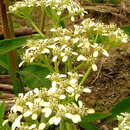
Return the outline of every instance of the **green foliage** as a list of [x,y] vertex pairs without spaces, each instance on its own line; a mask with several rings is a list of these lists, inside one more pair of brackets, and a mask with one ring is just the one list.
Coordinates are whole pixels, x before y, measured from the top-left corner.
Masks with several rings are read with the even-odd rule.
[[33,38],[40,38],[38,37],[40,36],[35,34],[31,36],[27,36],[15,38],[7,40],[1,40],[0,43],[0,55],[3,55],[7,53],[20,47],[26,43],[26,40]]
[[39,65],[30,65],[26,67],[21,71],[19,72],[22,77],[23,81],[28,87],[33,88],[37,88],[50,87],[51,85],[49,80],[45,78],[47,77],[46,76],[51,72],[45,67],[43,67]]
[[84,122],[85,123],[81,122],[80,125],[80,127],[85,129],[86,130],[98,130],[98,129],[94,123]]
[[4,69],[8,70],[9,69],[7,56],[0,56],[0,67],[1,65]]
[[89,122],[95,122],[95,121],[103,119],[110,116],[112,114],[110,113],[96,113],[94,114],[88,114],[88,115],[83,117],[82,122],[82,123]]
[[88,115],[83,117],[81,122],[79,123],[81,127],[87,130],[97,130],[97,129],[93,122],[98,121],[96,120],[101,120],[110,116],[112,114],[110,113],[96,113],[94,114],[88,114]]
[[117,119],[117,115],[121,115],[119,114],[126,112],[130,113],[130,97],[127,98],[120,102],[116,105],[114,106],[110,112],[113,114],[105,120],[107,121],[105,122],[110,122],[116,120]]
[[121,29],[125,31],[126,35],[127,33],[130,39],[130,25],[128,26],[122,26]]
[[5,104],[3,103],[1,104],[0,105],[0,127],[2,127],[2,123],[4,118],[5,108]]

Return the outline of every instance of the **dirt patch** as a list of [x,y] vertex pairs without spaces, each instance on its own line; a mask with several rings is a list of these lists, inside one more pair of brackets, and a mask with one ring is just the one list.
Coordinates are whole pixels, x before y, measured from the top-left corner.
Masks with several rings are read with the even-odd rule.
[[[126,97],[130,95],[130,43],[127,44],[123,45],[110,51],[110,55],[109,58],[106,59],[102,65],[100,72],[100,73],[97,78],[97,76],[98,72],[94,73],[92,73],[87,82],[87,85],[92,88],[92,93],[88,95],[83,95],[83,98],[86,103],[95,108],[96,111],[107,111],[111,109],[114,105]],[[100,64],[99,67],[100,69]]]

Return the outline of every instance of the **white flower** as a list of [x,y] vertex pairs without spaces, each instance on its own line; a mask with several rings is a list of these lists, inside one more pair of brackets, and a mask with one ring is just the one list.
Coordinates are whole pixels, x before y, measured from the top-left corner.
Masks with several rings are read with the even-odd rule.
[[73,39],[73,43],[77,43],[80,39],[81,38],[77,37]]
[[75,19],[72,15],[71,20],[72,22],[76,20]]
[[50,53],[50,50],[46,48],[40,53],[47,54],[45,53]]
[[76,102],[80,96],[80,94],[76,94],[75,97]]
[[42,106],[46,107],[50,106],[50,102],[46,102],[42,101],[40,102],[40,106]]
[[54,87],[55,88],[57,84],[57,82],[56,81],[52,81],[52,87]]
[[107,56],[108,58],[109,54],[106,50],[103,49],[102,54],[103,52],[103,55]]
[[32,91],[36,94],[40,94],[38,93],[40,92],[38,88],[36,88]]
[[93,71],[97,71],[97,67],[96,64],[92,64],[92,69]]
[[93,56],[94,57],[98,57],[98,51],[94,51]]
[[59,99],[63,100],[64,99],[67,97],[64,95],[60,95]]
[[29,102],[26,102],[26,104],[29,108],[30,109],[34,108],[33,107],[33,103]]
[[36,124],[32,124],[29,128],[29,130],[33,130],[32,129],[36,128]]
[[58,11],[57,14],[57,15],[61,15],[62,12]]
[[87,88],[85,88],[84,87],[83,92],[87,93],[91,93],[91,89]]
[[12,129],[10,130],[15,130],[15,129],[20,127],[20,120],[21,120],[23,116],[21,115],[19,116],[15,119],[15,120],[12,125]]
[[82,101],[78,101],[79,107],[82,108],[83,106],[83,102]]
[[45,113],[45,117],[47,118],[51,115],[52,111],[52,109],[50,108],[46,108],[42,109],[42,112]]
[[23,98],[24,94],[23,96],[23,93],[19,93],[18,96],[19,97]]
[[58,108],[61,109],[65,110],[65,106],[61,104],[60,105],[59,103]]
[[66,113],[65,116],[66,118],[71,119],[72,119],[72,116],[74,116],[70,113]]
[[71,87],[67,87],[66,91],[69,93],[75,92],[73,91],[75,90]]
[[77,61],[86,61],[87,59],[85,56],[81,55],[80,54],[77,58]]
[[19,68],[22,67],[22,66],[25,62],[26,61],[22,61],[19,65]]
[[60,123],[61,119],[61,117],[53,116],[55,117],[50,118],[49,123],[50,125],[55,124],[53,125],[58,125]]
[[67,41],[71,39],[71,38],[72,37],[68,36],[63,37],[66,39],[64,40],[68,40]]
[[23,108],[21,106],[15,105],[11,108],[11,111],[15,112],[14,113],[18,112],[22,112],[23,110]]
[[2,126],[5,126],[8,122],[8,120],[4,120],[2,124]]
[[57,29],[53,28],[49,30],[52,32],[56,32],[56,30]]
[[22,115],[25,117],[29,117],[32,113],[33,112],[29,110]]
[[44,123],[40,123],[40,126],[39,124],[38,130],[44,130],[44,129],[46,126],[46,124]]
[[56,56],[55,55],[52,59],[52,62],[55,62],[56,61],[58,57]]
[[89,109],[88,108],[87,113],[91,114],[95,113],[95,110],[93,109]]
[[65,62],[67,61],[68,57],[69,56],[63,56],[62,61]]
[[81,119],[80,115],[76,114],[72,116],[72,121],[73,123],[77,123],[81,121]]
[[35,113],[33,114],[32,115],[32,120],[37,120],[38,115]]
[[71,84],[72,86],[76,84],[78,80],[76,79],[71,79],[69,82],[70,86]]
[[57,88],[56,87],[52,87],[48,90],[48,94],[54,94],[56,92]]
[[122,38],[122,42],[124,43],[127,43],[128,41],[128,39],[126,38]]

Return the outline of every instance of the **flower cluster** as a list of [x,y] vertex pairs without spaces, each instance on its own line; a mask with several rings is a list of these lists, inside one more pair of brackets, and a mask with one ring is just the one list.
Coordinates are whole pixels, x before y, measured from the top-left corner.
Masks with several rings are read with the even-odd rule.
[[[95,59],[101,54],[106,55],[104,56],[109,56],[108,52],[104,49],[102,45],[97,43],[92,43],[87,37],[83,35],[79,32],[79,34],[76,33],[76,30],[65,29],[59,28],[55,29],[53,28],[49,31],[51,31],[52,35],[51,37],[47,39],[29,40],[27,42],[26,47],[25,45],[26,50],[22,58],[23,60],[23,62],[32,63],[30,62],[36,61],[40,58],[44,56],[47,56],[50,62],[50,64],[53,62],[57,62],[64,63],[70,61],[71,61],[71,66],[72,64],[74,69],[75,65],[74,63],[76,62],[80,64],[82,62],[88,63],[91,65],[92,65],[93,70],[96,71]],[[21,64],[20,65],[21,67]]]
[[128,113],[123,113],[119,116],[117,116],[118,120],[118,128],[114,128],[113,130],[130,130],[130,114]]
[[86,20],[85,18],[84,22],[83,20],[80,26],[76,26],[76,33],[85,33],[90,37],[91,35],[91,38],[94,34],[94,39],[96,35],[97,37],[98,35],[100,43],[110,44],[119,43],[124,43],[128,42],[128,36],[122,31],[124,30],[122,30],[115,25],[114,24],[106,25],[103,23],[99,22],[95,22],[94,19],[87,18]]
[[26,8],[26,10],[30,8],[36,7],[51,8],[51,9],[56,11],[58,13],[56,14],[60,16],[66,11],[67,11],[69,15],[70,16],[72,21],[74,20],[74,16],[79,15],[84,16],[84,13],[86,13],[83,8],[81,8],[77,2],[72,0],[25,0],[23,1],[19,1],[9,7],[10,12],[17,14],[19,14],[20,15],[22,10],[24,13]]
[[[88,109],[79,98],[81,93],[84,92],[91,93],[91,90],[88,88],[84,88],[78,83],[81,75],[80,75],[76,73],[68,72],[67,76],[64,74],[54,73],[47,76],[52,82],[52,86],[49,89],[45,88],[40,89],[36,88],[35,89],[28,92],[24,95],[22,93],[17,97],[15,101],[15,105],[11,108],[11,111],[9,115],[9,120],[12,124],[12,128],[10,129],[14,130],[17,128],[21,130],[44,130],[42,129],[47,128],[51,125],[59,125],[60,122],[67,119],[71,120],[73,123],[77,123],[81,121],[82,120],[82,116],[89,113],[94,113],[94,109]],[[2,124],[5,125],[5,123]]]

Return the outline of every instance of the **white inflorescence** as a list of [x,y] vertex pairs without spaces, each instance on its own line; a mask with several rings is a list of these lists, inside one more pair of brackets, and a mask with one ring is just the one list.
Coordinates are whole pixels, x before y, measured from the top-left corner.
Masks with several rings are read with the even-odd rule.
[[71,0],[26,0],[22,1],[19,1],[17,2],[13,5],[9,7],[10,12],[20,15],[21,13],[21,11],[25,11],[25,8],[28,9],[35,7],[41,7],[46,8],[44,7],[49,8],[50,8],[56,11],[58,15],[62,15],[63,12],[67,10],[69,15],[71,16],[71,20],[74,20],[74,16],[79,15],[84,16],[84,13],[86,13],[83,8],[80,7],[78,2]]
[[130,130],[130,113],[121,113],[121,115],[117,116],[118,120],[118,127],[113,129],[114,130]]
[[[28,129],[33,130],[31,129],[39,130],[43,130],[43,129],[48,127],[51,125],[59,125],[60,122],[65,119],[65,118],[70,120],[74,123],[77,123],[81,121],[82,116],[88,113],[94,113],[94,110],[86,108],[83,103],[83,102],[79,100],[79,98],[82,92],[87,92],[90,93],[90,89],[89,91],[84,91],[84,90],[83,86],[80,86],[78,82],[80,77],[77,73],[73,73],[69,72],[68,75],[67,75],[56,73],[51,74],[47,76],[52,82],[52,86],[48,89],[45,88],[41,89],[36,88],[33,90],[26,93],[25,95],[21,94],[17,97],[15,101],[15,105],[11,108],[11,111],[9,115],[9,121],[12,122],[12,130],[14,130],[17,128],[21,129],[20,130],[24,129],[24,130]],[[2,123],[5,125],[7,121],[6,121]],[[35,120],[38,123],[34,123]],[[51,89],[54,88],[55,86],[55,90]]]
[[95,62],[95,59],[102,54],[102,55],[107,56],[109,56],[108,52],[103,48],[102,44],[96,43],[92,43],[92,40],[89,40],[87,36],[85,35],[86,33],[85,31],[82,35],[79,31],[77,35],[77,31],[76,33],[77,28],[76,26],[74,31],[66,29],[59,28],[55,29],[51,29],[51,31],[54,30],[56,30],[52,33],[55,34],[55,37],[51,36],[53,37],[46,39],[32,40],[28,40],[26,46],[26,50],[22,58],[23,60],[21,64],[20,65],[25,62],[29,63],[39,60],[42,56],[43,55],[48,57],[50,65],[53,61],[54,63],[57,62],[64,63],[71,59],[71,61],[72,63],[76,61],[80,63],[79,64],[82,62],[86,62],[91,64],[94,71],[98,70],[97,69]]

